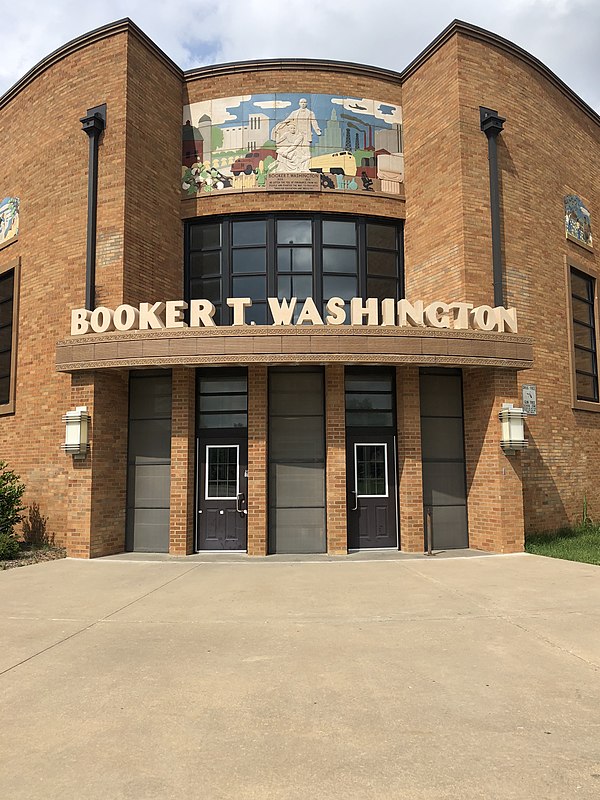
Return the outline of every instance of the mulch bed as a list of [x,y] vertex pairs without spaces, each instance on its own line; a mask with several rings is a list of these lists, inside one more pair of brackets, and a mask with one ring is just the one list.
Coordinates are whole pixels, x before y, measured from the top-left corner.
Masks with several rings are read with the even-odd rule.
[[22,550],[16,558],[8,560],[0,560],[0,571],[13,568],[49,561],[60,559],[66,557],[66,552],[64,548],[54,547],[47,548]]

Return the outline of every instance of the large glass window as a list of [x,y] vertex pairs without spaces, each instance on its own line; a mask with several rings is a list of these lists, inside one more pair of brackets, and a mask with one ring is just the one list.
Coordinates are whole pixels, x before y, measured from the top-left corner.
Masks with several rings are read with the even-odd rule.
[[364,427],[375,428],[394,427],[394,394],[393,371],[385,368],[353,367],[346,367],[345,386],[346,422],[348,428]]
[[0,273],[0,413],[10,413],[14,411],[15,358],[16,320],[17,273],[18,263]]
[[599,402],[596,324],[595,313],[595,280],[590,276],[573,268],[571,268],[571,293],[573,334],[575,369],[575,386],[577,400]]
[[310,296],[321,310],[332,296],[349,301],[352,297],[403,298],[402,221],[375,220],[362,217],[338,217],[326,215],[265,215],[261,217],[234,217],[188,222],[186,257],[188,298],[206,298],[217,306],[216,323],[231,324],[232,311],[225,303],[226,297],[250,297],[254,303],[246,313],[247,323],[268,324],[272,322],[266,301],[268,296],[284,299],[297,297],[296,320],[304,299]]
[[247,375],[246,370],[208,368],[197,371],[197,422],[199,430],[239,428],[247,429]]

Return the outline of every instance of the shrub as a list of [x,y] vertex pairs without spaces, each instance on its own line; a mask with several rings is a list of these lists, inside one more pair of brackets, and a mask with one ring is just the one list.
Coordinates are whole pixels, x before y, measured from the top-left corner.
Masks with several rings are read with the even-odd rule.
[[19,543],[15,536],[4,532],[0,532],[0,560],[5,560],[14,559],[20,551]]
[[21,483],[18,475],[9,469],[6,462],[0,461],[0,533],[9,536],[13,536],[15,526],[21,521],[21,512],[25,509],[21,504],[21,500],[25,491],[25,486]]
[[22,524],[24,542],[31,547],[43,547],[53,544],[54,540],[54,536],[49,535],[47,528],[47,518],[41,515],[38,503],[32,503],[28,509],[28,516],[24,517]]

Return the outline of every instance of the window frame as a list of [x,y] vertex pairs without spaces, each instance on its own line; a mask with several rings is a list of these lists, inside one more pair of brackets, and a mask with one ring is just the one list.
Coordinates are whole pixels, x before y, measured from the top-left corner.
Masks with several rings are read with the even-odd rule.
[[6,273],[13,272],[13,299],[12,322],[10,358],[9,383],[9,398],[7,403],[0,404],[0,415],[15,414],[16,375],[17,369],[18,316],[19,312],[20,276],[20,256],[0,267],[0,276],[4,276]]
[[[322,234],[324,221],[355,222],[357,232],[355,250],[357,258],[356,280],[357,284],[357,296],[365,299],[369,296],[367,292],[368,278],[373,276],[367,273],[369,252],[380,250],[395,253],[397,258],[397,300],[405,297],[404,218],[317,212],[308,210],[303,212],[273,212],[223,215],[191,218],[186,220],[184,262],[184,298],[189,303],[191,296],[191,268],[192,254],[200,251],[191,247],[192,231],[195,225],[219,224],[221,228],[220,264],[221,298],[220,304],[220,325],[232,325],[232,311],[225,303],[226,298],[238,296],[232,291],[233,280],[232,263],[233,256],[232,227],[234,222],[266,221],[266,238],[265,249],[267,297],[278,297],[278,282],[277,259],[278,248],[276,223],[281,220],[310,220],[312,227],[312,270],[311,275],[313,284],[312,297],[319,312],[323,314],[324,302],[330,298],[323,296],[324,277],[334,277],[339,273],[324,273],[323,268],[323,251],[325,247],[335,249],[336,245],[324,245]],[[367,245],[367,228],[369,224],[395,226],[396,247],[394,251]],[[268,304],[266,304],[266,319],[268,319]],[[339,245],[342,250],[352,248]],[[271,326],[271,322],[261,323]],[[257,299],[258,305],[264,302]]]
[[[599,325],[600,321],[598,287],[598,275],[590,266],[570,258],[565,258],[566,271],[566,284],[568,315],[568,332],[569,354],[572,406],[573,410],[582,410],[596,412],[600,412],[600,336]],[[574,321],[572,276],[573,272],[579,273],[585,278],[593,281],[593,298],[591,305],[593,313],[596,366],[596,377],[598,384],[598,401],[577,398],[577,374],[573,325]]]

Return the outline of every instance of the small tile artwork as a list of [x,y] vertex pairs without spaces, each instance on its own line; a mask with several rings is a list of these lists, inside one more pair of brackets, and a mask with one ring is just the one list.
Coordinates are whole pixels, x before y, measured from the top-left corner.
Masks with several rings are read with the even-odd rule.
[[19,229],[19,199],[15,197],[5,197],[0,203],[0,247],[18,235]]
[[564,197],[565,221],[565,227],[566,237],[571,240],[588,248],[593,248],[593,242],[590,212],[580,197],[576,195],[568,195]]
[[346,191],[403,196],[404,162],[402,146],[402,109],[399,105],[369,99],[316,94],[286,94],[248,95],[209,100],[185,106],[183,110],[182,153],[182,188],[185,197],[205,196],[230,191],[280,190],[295,191]]

